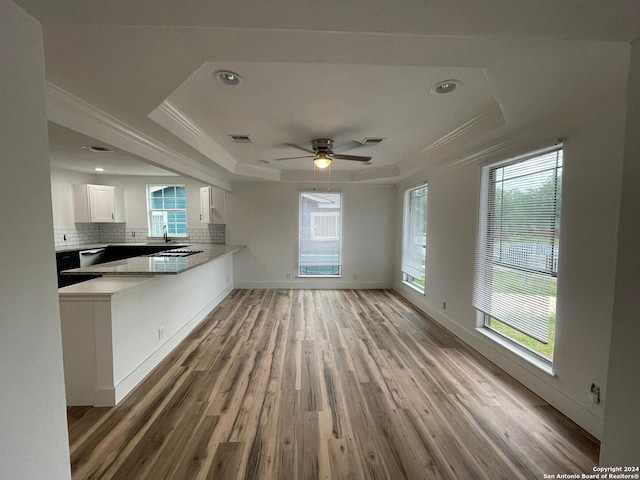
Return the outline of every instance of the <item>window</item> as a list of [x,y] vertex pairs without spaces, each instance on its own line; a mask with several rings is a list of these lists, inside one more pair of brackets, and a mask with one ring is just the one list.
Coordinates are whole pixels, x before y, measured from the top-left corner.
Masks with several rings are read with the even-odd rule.
[[481,211],[474,286],[474,307],[483,314],[484,326],[547,359],[552,361],[555,330],[555,315],[560,215],[563,149],[555,148],[517,159],[483,168],[483,182],[482,189],[483,203]]
[[341,227],[342,193],[329,193],[301,192],[299,200],[299,276],[341,276]]
[[187,236],[186,189],[184,185],[176,185],[166,186],[151,185],[147,186],[149,217],[149,237],[162,237],[166,231],[168,236]]
[[411,189],[405,193],[404,210],[403,244],[402,257],[402,269],[403,281],[423,293],[425,289],[425,275],[427,232],[427,209],[428,187],[425,185],[420,187]]

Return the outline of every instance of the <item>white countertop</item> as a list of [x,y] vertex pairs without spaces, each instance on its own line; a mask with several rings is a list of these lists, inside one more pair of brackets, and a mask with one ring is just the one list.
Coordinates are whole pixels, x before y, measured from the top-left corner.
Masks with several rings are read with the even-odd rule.
[[152,280],[155,276],[121,276],[119,277],[113,276],[102,277],[63,287],[58,290],[59,294],[64,297],[71,296],[87,296],[112,295],[124,290],[132,288]]

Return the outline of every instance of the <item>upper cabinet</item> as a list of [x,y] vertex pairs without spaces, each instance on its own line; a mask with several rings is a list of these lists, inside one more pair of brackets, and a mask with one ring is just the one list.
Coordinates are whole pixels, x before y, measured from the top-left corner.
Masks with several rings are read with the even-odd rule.
[[113,186],[97,185],[86,184],[88,185],[73,185],[73,194],[75,222],[80,223],[109,223],[124,222],[124,190]]
[[226,223],[226,216],[225,193],[223,190],[210,186],[200,187],[200,217],[201,223],[210,224],[222,224]]

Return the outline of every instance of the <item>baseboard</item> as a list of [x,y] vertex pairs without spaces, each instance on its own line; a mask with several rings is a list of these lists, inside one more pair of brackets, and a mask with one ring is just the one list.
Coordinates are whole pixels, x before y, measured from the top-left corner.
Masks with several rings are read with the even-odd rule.
[[236,282],[233,288],[240,289],[389,289],[393,288],[392,282],[380,281],[357,281],[329,278],[302,278],[279,282],[272,281],[258,282]]
[[[233,284],[228,284],[225,289],[212,300],[179,330],[175,334],[169,338],[134,370],[116,385],[114,389],[105,389],[96,391],[94,402],[94,406],[112,406],[117,404],[147,376],[169,353],[187,337],[189,333],[203,321],[206,317],[233,289]],[[105,401],[111,403],[104,404]]]
[[521,359],[511,352],[502,348],[487,338],[474,332],[470,332],[462,327],[450,317],[426,303],[424,296],[401,284],[396,283],[393,288],[396,292],[465,343],[522,384],[584,429],[599,440],[602,436],[603,418],[590,411],[577,399],[573,398],[550,383],[553,377],[542,371],[537,371],[536,367]]

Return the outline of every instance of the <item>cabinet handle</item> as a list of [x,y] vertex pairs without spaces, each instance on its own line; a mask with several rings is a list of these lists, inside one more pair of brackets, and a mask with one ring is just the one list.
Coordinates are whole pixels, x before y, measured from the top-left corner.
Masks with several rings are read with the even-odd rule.
[[203,216],[201,213],[200,215],[200,220],[204,219],[203,218]]

